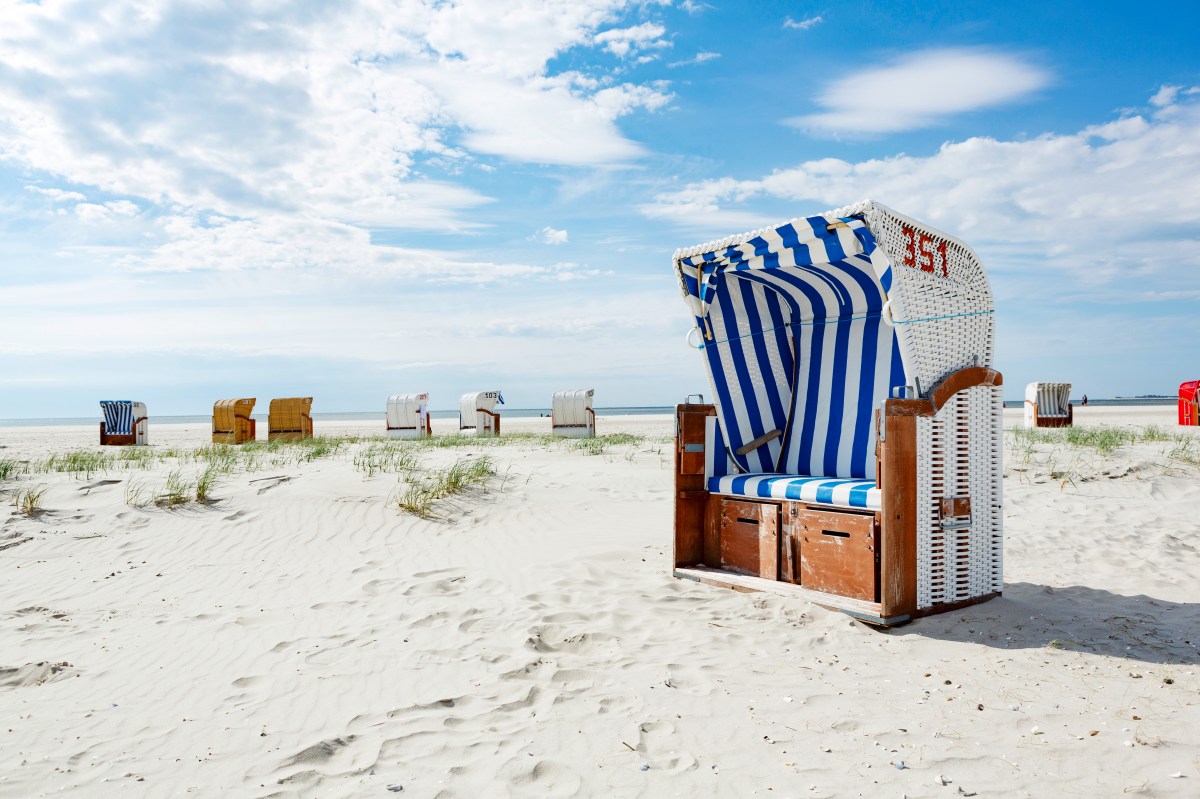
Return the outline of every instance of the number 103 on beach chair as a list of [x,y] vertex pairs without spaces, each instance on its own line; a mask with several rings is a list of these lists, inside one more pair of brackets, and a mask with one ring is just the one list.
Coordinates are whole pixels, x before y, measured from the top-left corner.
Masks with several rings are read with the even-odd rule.
[[771,591],[804,598],[875,624],[890,625],[992,598],[1002,591],[1002,376],[993,369],[993,304],[987,276],[972,250],[960,241],[871,201],[676,252],[675,272],[696,325],[687,338],[702,354],[716,403],[677,406],[674,575],[718,586]]

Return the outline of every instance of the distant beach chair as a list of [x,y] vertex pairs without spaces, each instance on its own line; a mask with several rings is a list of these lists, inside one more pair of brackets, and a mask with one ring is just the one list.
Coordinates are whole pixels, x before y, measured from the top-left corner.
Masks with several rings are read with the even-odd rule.
[[431,421],[428,410],[428,393],[420,394],[400,394],[389,397],[386,412],[386,430],[388,438],[405,439],[415,439],[431,436]]
[[146,404],[130,400],[107,400],[100,402],[103,419],[100,423],[100,444],[121,446],[130,445],[146,445],[148,441],[148,416]]
[[1025,411],[1024,426],[1030,429],[1039,427],[1052,428],[1073,426],[1073,409],[1069,400],[1072,383],[1035,382],[1027,384],[1024,405]]
[[871,201],[679,251],[674,256],[675,272],[695,324],[687,339],[704,357],[716,404],[681,404],[676,408],[674,575],[722,587],[771,591],[837,608],[871,624],[890,625],[997,597],[1003,588],[1002,439],[1002,375],[993,369],[993,302],[987,277],[973,250],[956,239]]
[[1178,396],[1178,408],[1179,424],[1183,426],[1200,426],[1200,379],[1181,383]]
[[574,438],[595,437],[595,414],[592,408],[594,389],[578,389],[556,392],[552,397],[551,421],[552,420],[552,434]]
[[460,433],[467,431],[473,431],[478,436],[494,436],[500,434],[500,415],[493,410],[497,404],[505,404],[500,390],[492,391],[476,392],[464,394],[460,400],[460,412],[459,427]]
[[254,441],[256,437],[256,422],[251,416],[257,398],[220,399],[214,403],[212,422],[212,443],[217,444],[239,444],[249,441]]
[[268,440],[284,439],[289,440],[313,438],[313,423],[310,413],[313,397],[297,397],[295,398],[278,398],[270,400],[268,423]]

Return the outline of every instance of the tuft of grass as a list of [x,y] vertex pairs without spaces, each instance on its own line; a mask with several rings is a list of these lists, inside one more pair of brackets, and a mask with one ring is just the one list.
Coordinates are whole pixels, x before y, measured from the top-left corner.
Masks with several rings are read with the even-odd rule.
[[1200,466],[1200,439],[1186,435],[1179,435],[1173,439],[1177,444],[1167,453],[1169,458],[1187,463],[1194,466]]
[[396,502],[401,510],[423,518],[433,518],[434,503],[439,500],[485,486],[496,474],[492,459],[486,456],[458,459],[450,467],[430,472],[422,478],[411,480]]
[[374,442],[369,444],[355,455],[353,461],[355,468],[369,478],[378,473],[402,473],[414,471],[418,465],[417,454],[412,447],[404,446],[409,442],[396,440],[394,441]]
[[8,479],[20,473],[20,463],[12,459],[0,459],[0,480]]
[[121,447],[115,461],[127,469],[139,469],[146,470],[152,468],[157,458],[157,454],[150,447],[142,446]]
[[162,491],[154,497],[154,502],[158,507],[173,508],[190,502],[193,492],[191,485],[184,479],[180,470],[175,469],[168,474],[167,479]]
[[216,464],[210,463],[197,478],[194,495],[197,502],[202,503],[208,503],[213,501],[212,492],[217,483],[218,475],[221,471],[222,467]]
[[124,491],[124,504],[130,507],[141,508],[147,505],[151,500],[146,485],[134,479],[130,479],[126,484]]
[[434,500],[432,493],[423,482],[414,482],[408,484],[397,500],[400,510],[422,518],[431,518]]
[[44,510],[40,503],[47,490],[45,486],[27,487],[16,491],[13,496],[12,503],[21,514],[31,517]]
[[115,460],[115,456],[107,453],[88,450],[79,450],[60,454],[53,454],[40,464],[37,471],[65,473],[76,475],[82,474],[89,478],[97,472],[106,472]]
[[243,456],[235,447],[225,444],[215,444],[208,447],[202,447],[193,451],[193,457],[198,461],[207,462],[206,471],[210,469],[215,473],[228,474],[232,472],[239,466]]

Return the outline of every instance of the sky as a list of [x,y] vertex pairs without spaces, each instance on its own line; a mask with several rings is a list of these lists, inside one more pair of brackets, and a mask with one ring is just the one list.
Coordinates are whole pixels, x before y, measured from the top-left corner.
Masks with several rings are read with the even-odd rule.
[[1011,400],[1032,380],[1069,381],[1092,397],[1172,392],[1200,372],[1200,6],[1179,3],[1168,15],[1135,13],[1127,3],[810,2],[666,0],[388,0],[302,1],[6,0],[0,3],[0,418],[96,416],[99,398],[139,398],[154,415],[206,413],[216,398],[313,395],[315,412],[381,410],[389,394],[429,391],[434,409],[451,409],[464,392],[501,388],[510,407],[547,407],[553,390],[595,386],[597,406],[668,405],[707,388],[701,356],[683,342],[692,324],[672,274],[671,253],[682,247],[872,198],[970,243],[988,271],[996,301],[997,356]]

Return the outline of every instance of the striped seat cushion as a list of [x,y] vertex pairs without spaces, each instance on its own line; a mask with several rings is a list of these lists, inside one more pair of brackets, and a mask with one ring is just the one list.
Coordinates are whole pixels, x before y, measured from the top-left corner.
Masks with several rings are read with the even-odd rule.
[[809,502],[856,509],[881,510],[881,493],[873,480],[814,477],[758,473],[760,474],[716,475],[709,478],[708,489],[712,493],[734,496],[781,499]]

